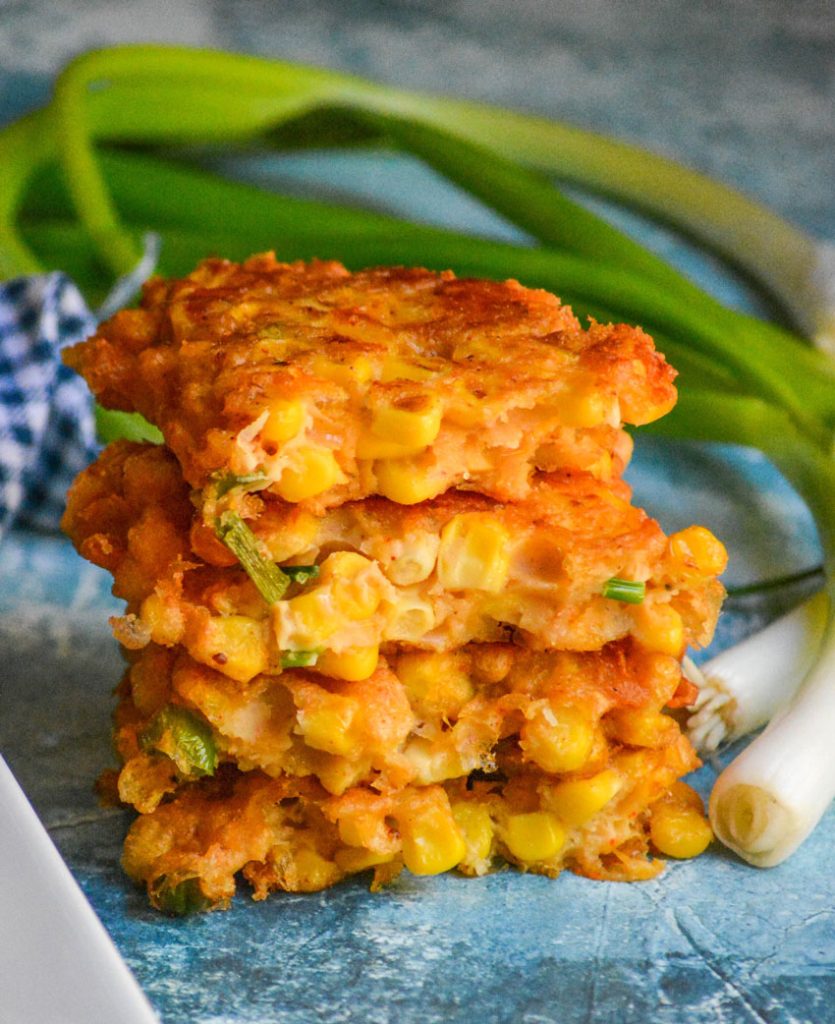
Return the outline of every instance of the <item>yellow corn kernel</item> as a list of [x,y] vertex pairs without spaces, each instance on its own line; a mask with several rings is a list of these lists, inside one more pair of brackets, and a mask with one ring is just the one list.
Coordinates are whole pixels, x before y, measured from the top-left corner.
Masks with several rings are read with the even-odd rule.
[[365,355],[358,355],[349,363],[342,363],[330,360],[323,356],[317,356],[313,361],[311,368],[315,375],[347,387],[367,384],[373,376],[373,364]]
[[549,790],[548,805],[562,822],[570,826],[579,826],[585,823],[609,803],[621,787],[621,780],[615,771],[608,769],[588,778],[563,781]]
[[298,727],[307,745],[315,749],[346,757],[356,752],[356,741],[351,733],[352,726],[359,707],[353,699],[336,694],[329,694],[313,707],[300,709],[297,714]]
[[488,514],[478,513],[462,513],[454,517],[443,527],[437,565],[438,581],[447,589],[474,589],[495,593],[502,590],[508,578],[510,555],[510,536],[503,524]]
[[319,647],[341,627],[343,620],[336,614],[331,601],[331,596],[326,587],[318,587],[288,601],[280,602],[273,607],[276,616],[283,612],[281,626],[286,628],[287,637],[291,640],[293,649],[308,650]]
[[676,560],[686,565],[694,565],[699,572],[706,576],[720,575],[727,567],[728,556],[724,545],[715,537],[711,531],[701,526],[691,526],[670,536],[668,542],[671,553]]
[[462,707],[474,696],[474,688],[468,673],[466,657],[457,652],[438,653],[416,651],[402,654],[397,662],[396,674],[407,691],[410,702],[424,714],[439,715],[449,718],[456,718]]
[[445,483],[442,479],[434,478],[412,460],[407,458],[380,459],[373,464],[377,483],[377,489],[381,495],[400,504],[412,505],[435,497],[445,489]]
[[388,356],[383,365],[380,379],[384,384],[394,380],[408,380],[423,381],[433,378],[434,372],[430,369],[418,364],[409,362],[394,356]]
[[561,423],[566,426],[584,428],[594,427],[606,422],[610,415],[612,402],[605,394],[596,389],[574,390],[562,397],[558,407],[558,412]]
[[685,859],[697,856],[705,850],[713,838],[709,823],[697,808],[665,801],[654,806],[651,813],[650,826],[650,833],[653,844],[660,853],[676,858]]
[[403,397],[392,404],[379,406],[372,411],[371,432],[379,438],[393,441],[411,449],[420,449],[432,444],[438,436],[442,419],[442,409],[440,401],[436,396],[428,394],[417,394]]
[[611,735],[621,742],[630,746],[657,748],[667,746],[677,735],[678,727],[672,718],[656,710],[649,708],[620,708],[607,715],[607,724]]
[[587,467],[587,471],[597,479],[607,483],[612,477],[613,469],[612,462],[612,458],[609,452],[604,451],[597,460],[592,463]]
[[340,652],[326,650],[319,656],[315,667],[316,671],[327,676],[350,681],[359,681],[369,678],[375,671],[378,663],[379,653],[378,646],[348,648]]
[[555,857],[565,844],[566,836],[564,828],[554,814],[542,811],[513,815],[508,818],[505,829],[505,842],[512,855],[525,862],[536,862],[549,860]]
[[426,531],[416,531],[403,538],[375,539],[372,543],[369,550],[389,580],[399,586],[409,586],[425,580],[430,576],[435,566],[440,542],[437,534]]
[[307,447],[299,449],[293,456],[293,462],[284,469],[276,485],[276,490],[283,499],[290,502],[299,502],[320,494],[334,486],[341,479],[341,471],[332,451],[326,448]]
[[155,643],[165,646],[172,646],[180,642],[183,632],[184,624],[181,610],[174,603],[169,607],[163,599],[157,593],[151,593],[142,603],[140,611],[140,618],[150,631],[151,637]]
[[448,806],[438,805],[428,805],[422,814],[399,821],[402,840],[402,852],[405,865],[414,875],[434,875],[450,870],[463,859],[467,851],[466,845]]
[[657,603],[643,604],[634,607],[632,611],[633,621],[632,634],[641,645],[647,649],[676,657],[680,656],[684,647],[684,628],[681,616],[671,605]]
[[460,802],[452,805],[452,813],[459,830],[463,836],[467,849],[466,860],[469,865],[475,866],[487,860],[491,855],[494,831],[492,820],[487,808],[480,804],[465,802]]
[[415,785],[426,786],[462,776],[466,773],[458,753],[451,743],[442,739],[435,741],[415,736],[406,746],[403,751],[403,757],[413,772],[412,780]]
[[261,442],[279,444],[287,441],[296,436],[302,428],[304,424],[306,412],[304,403],[298,399],[278,399],[270,404],[267,419],[260,433]]
[[343,794],[349,789],[359,784],[363,778],[367,776],[371,770],[371,762],[367,759],[356,759],[348,760],[344,757],[326,755],[322,753],[316,763],[312,773],[329,793],[338,796]]
[[424,449],[425,445],[410,446],[391,439],[384,439],[369,433],[361,433],[357,441],[356,448],[356,455],[358,459],[374,460],[381,459],[395,459],[407,457],[418,453]]
[[314,516],[304,512],[299,512],[287,521],[281,522],[273,532],[258,535],[273,562],[284,563],[315,548],[314,541],[319,528],[319,520]]
[[317,892],[332,885],[339,878],[339,872],[336,865],[323,857],[314,849],[307,847],[303,847],[292,852],[292,873],[294,877],[294,883],[292,891],[305,892]]
[[213,616],[207,620],[200,631],[188,645],[189,653],[197,660],[240,682],[246,682],[267,670],[269,661],[265,630],[261,622],[243,615]]
[[595,737],[595,729],[588,716],[578,708],[571,706],[548,706],[538,710],[534,716],[524,722],[520,732],[520,744],[527,759],[534,761],[545,771],[554,774],[579,770],[585,764],[591,753]]
[[400,594],[394,605],[391,617],[385,631],[385,639],[392,641],[411,642],[416,642],[422,639],[434,628],[436,619],[432,605],[415,594],[405,592]]
[[378,853],[368,850],[352,848],[339,849],[335,855],[335,861],[338,867],[347,874],[356,873],[390,862],[394,859],[395,853]]
[[351,620],[360,620],[369,618],[374,614],[380,604],[379,574],[375,570],[374,563],[360,554],[353,552],[336,552],[327,557],[322,565],[319,577],[323,588],[327,587],[331,593],[333,606],[338,613]]

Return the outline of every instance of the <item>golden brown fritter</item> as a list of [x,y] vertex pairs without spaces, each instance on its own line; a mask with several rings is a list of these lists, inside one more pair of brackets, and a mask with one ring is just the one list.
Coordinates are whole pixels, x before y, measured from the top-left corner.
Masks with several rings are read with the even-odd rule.
[[[591,650],[630,634],[652,650],[680,656],[686,644],[706,644],[711,636],[724,590],[714,576],[724,568],[725,551],[709,532],[697,526],[666,538],[657,523],[630,503],[624,483],[605,484],[582,472],[539,476],[527,501],[508,506],[478,495],[453,492],[411,508],[377,498],[350,503],[316,517],[286,502],[249,498],[250,523],[265,552],[278,564],[316,564],[319,574],[270,607],[193,506],[171,455],[165,449],[119,442],[78,478],[70,493],[64,527],[82,555],[114,573],[114,592],[129,601],[129,617],[117,622],[117,637],[128,646],[139,647],[148,642],[185,646],[193,658],[243,682],[278,667],[287,653],[319,651],[318,670],[344,679],[371,676],[380,644],[395,643],[447,651],[468,642],[514,640],[529,647]],[[611,577],[646,583],[646,596],[640,604],[630,604],[604,596]]]
[[135,656],[120,689],[121,698],[115,721],[115,745],[123,764],[118,780],[119,799],[147,813],[185,781],[210,771],[216,761],[232,761],[244,770],[258,769],[274,778],[313,776],[329,792],[337,795],[358,784],[372,785],[377,791],[393,791],[407,784],[428,785],[495,768],[514,774],[535,770],[561,777],[602,772],[621,745],[661,749],[678,739],[677,725],[662,710],[690,703],[696,694],[673,656],[649,653],[630,641],[620,641],[594,653],[534,652],[506,644],[470,645],[447,653],[390,650],[367,680],[335,680],[310,669],[294,669],[240,683],[189,658],[185,653],[152,646]]
[[667,412],[675,402],[674,373],[641,330],[623,325],[581,328],[571,311],[546,291],[526,289],[514,281],[457,280],[451,272],[439,274],[417,269],[381,268],[351,274],[337,262],[280,263],[269,253],[239,264],[210,259],[181,281],[154,280],[146,286],[141,308],[118,313],[91,338],[65,352],[66,361],[85,377],[99,400],[109,408],[139,411],[160,428],[192,487],[205,488],[219,472],[257,476],[274,495],[319,509],[376,492],[406,505],[433,497],[456,485],[508,500],[526,497],[532,469],[587,469],[604,478],[621,471],[631,449],[621,424],[646,424]]
[[351,874],[373,869],[373,890],[392,880],[404,867],[416,875],[428,875],[456,869],[466,875],[484,875],[507,861],[523,870],[555,876],[564,868],[596,879],[633,880],[652,878],[664,865],[649,852],[667,844],[657,821],[674,819],[680,831],[689,830],[694,853],[708,844],[710,833],[698,795],[677,779],[698,764],[687,739],[676,728],[676,735],[665,747],[615,749],[605,769],[563,780],[537,770],[379,792],[362,785],[332,797],[311,779],[271,778],[259,771],[244,773],[225,765],[215,777],[182,785],[171,800],[135,820],[126,839],[123,864],[130,877],[146,886],[153,905],[173,913],[227,906],[235,891],[235,875],[240,872],[253,888],[253,899],[263,899],[272,891],[310,892],[327,888]]

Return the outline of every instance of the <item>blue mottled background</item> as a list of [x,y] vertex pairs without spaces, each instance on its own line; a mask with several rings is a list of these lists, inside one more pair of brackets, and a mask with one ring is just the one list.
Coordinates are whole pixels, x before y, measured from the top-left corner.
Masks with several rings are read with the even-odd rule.
[[[558,882],[505,872],[483,880],[402,878],[388,894],[371,897],[359,881],[315,896],[281,896],[253,905],[242,895],[231,912],[175,923],[151,914],[116,866],[127,815],[97,807],[90,782],[108,759],[109,694],[121,667],[105,618],[115,607],[105,574],[80,562],[61,538],[15,533],[0,545],[0,746],[70,865],[166,1024],[354,1022],[523,1022],[527,1024],[790,1024],[835,1022],[835,881],[829,865],[835,840],[834,814],[787,865],[761,873],[716,849],[693,863],[671,864],[658,881],[611,886],[564,875]],[[402,85],[455,93],[531,110],[620,136],[684,161],[753,194],[813,233],[835,239],[835,5],[827,2],[639,0],[575,2],[435,0],[269,0],[194,2],[73,0],[58,5],[0,0],[0,123],[44,100],[58,66],[78,51],[119,41],[166,41],[215,46],[338,67]],[[727,540],[732,554],[731,583],[807,568],[819,558],[813,527],[800,502],[762,459],[752,453],[641,441],[630,474],[638,496],[669,529],[701,520]],[[510,229],[421,169],[398,158],[355,154],[335,161],[313,154],[244,168],[254,180],[268,173],[301,192],[338,191],[424,218],[506,235]],[[768,309],[725,269],[668,232],[612,210],[608,212],[729,302]],[[788,592],[732,605],[720,629],[716,648],[748,632],[802,596]],[[708,764],[696,780],[706,791],[715,768]]]

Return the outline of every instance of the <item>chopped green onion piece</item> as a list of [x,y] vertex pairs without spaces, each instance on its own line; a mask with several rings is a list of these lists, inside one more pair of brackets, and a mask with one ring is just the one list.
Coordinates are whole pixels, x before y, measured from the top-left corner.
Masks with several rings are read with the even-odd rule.
[[124,439],[135,442],[146,442],[158,445],[163,443],[163,436],[157,427],[148,422],[139,414],[107,409],[95,405],[95,417],[96,433],[101,443],[108,444],[115,440]]
[[219,499],[233,489],[240,488],[252,489],[253,485],[260,485],[268,482],[265,474],[257,472],[239,475],[231,473],[216,474],[213,478],[215,486],[215,496]]
[[154,715],[149,724],[139,737],[143,750],[153,750],[164,754],[173,760],[179,771],[185,775],[196,776],[213,775],[217,765],[217,752],[210,727],[186,709],[173,705],[167,705]]
[[646,587],[644,581],[635,581],[612,577],[605,584],[603,590],[603,597],[631,604],[641,604],[645,597]]
[[295,582],[300,584],[304,584],[319,576],[320,568],[318,565],[286,565],[281,567],[282,572],[289,577]]
[[282,599],[290,583],[290,577],[275,564],[267,559],[262,553],[259,541],[237,512],[226,511],[215,521],[215,529],[218,537],[234,554],[267,603],[272,605]]
[[282,652],[280,662],[282,668],[297,668],[310,667],[315,665],[322,651],[321,649],[308,650],[288,651]]
[[212,902],[204,895],[198,878],[191,877],[178,882],[171,881],[165,874],[153,881],[150,889],[151,901],[162,912],[171,916],[182,916],[207,910],[212,906]]

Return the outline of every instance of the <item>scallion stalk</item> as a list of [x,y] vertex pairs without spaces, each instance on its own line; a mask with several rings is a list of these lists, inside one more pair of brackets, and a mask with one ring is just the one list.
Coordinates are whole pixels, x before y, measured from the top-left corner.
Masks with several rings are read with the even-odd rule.
[[266,602],[271,605],[282,599],[291,582],[290,577],[266,557],[257,538],[249,528],[239,514],[233,511],[223,511],[216,520],[215,527],[217,535],[236,557]]
[[645,582],[624,579],[617,577],[612,577],[605,583],[602,593],[605,598],[631,604],[641,604],[645,598],[646,588]]

